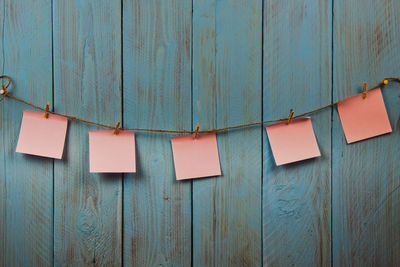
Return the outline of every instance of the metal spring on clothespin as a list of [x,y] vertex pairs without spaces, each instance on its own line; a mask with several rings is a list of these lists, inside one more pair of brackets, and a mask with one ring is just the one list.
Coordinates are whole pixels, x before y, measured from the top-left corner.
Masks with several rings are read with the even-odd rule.
[[49,103],[48,101],[45,109],[44,117],[47,119],[48,118],[48,114],[50,105],[50,101]]
[[288,117],[287,124],[291,124],[290,123],[293,117],[294,112],[293,109],[290,109],[290,112]]
[[367,85],[365,81],[363,83],[363,98],[364,100],[367,96]]
[[194,135],[194,139],[197,139],[199,134],[199,123],[197,123],[196,128]]
[[121,120],[119,120],[114,130],[113,134],[116,134],[114,135],[118,134],[118,129],[121,122]]

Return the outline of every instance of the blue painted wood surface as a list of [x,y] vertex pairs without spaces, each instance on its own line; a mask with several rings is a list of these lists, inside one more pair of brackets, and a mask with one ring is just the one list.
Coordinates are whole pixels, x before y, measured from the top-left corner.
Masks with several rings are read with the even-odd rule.
[[[205,128],[222,127],[252,121],[261,121],[261,86],[261,25],[262,5],[260,0],[228,0],[226,1],[194,1],[193,34],[193,127],[196,123]],[[219,134],[217,139],[223,176],[193,181],[193,261],[196,266],[261,266],[261,145],[260,147],[262,129],[258,126],[245,130]]]
[[[137,174],[89,174],[88,155],[88,131],[101,128],[70,121],[64,158],[60,161],[18,154],[15,150],[23,109],[31,108],[6,98],[0,106],[0,266],[292,266],[400,266],[400,141],[399,124],[400,84],[391,84],[382,91],[394,133],[350,145],[346,143],[336,109],[329,109],[313,114],[311,119],[323,157],[280,167],[275,166],[264,127],[259,126],[217,134],[223,176],[179,182],[175,178],[169,135],[136,132]],[[6,0],[0,2],[1,70],[13,78],[12,94],[43,106],[50,100],[55,111],[109,124],[123,119],[123,127],[139,127],[190,130],[199,122],[201,129],[286,117],[291,107],[298,114],[360,92],[362,80],[373,86],[386,76],[400,76],[400,3],[396,0],[381,1],[377,0],[280,1],[276,0],[47,0]]]
[[[124,126],[131,127],[174,129],[190,129],[191,119],[191,2],[178,0],[154,1],[140,0],[128,1],[123,1],[124,11],[123,21],[124,111]],[[189,266],[191,262],[191,181],[180,182],[175,180],[171,146],[169,138],[173,135],[137,133],[136,146],[138,170],[136,174],[124,175],[124,203],[123,216],[124,242],[123,253],[125,266]]]
[[[25,266],[29,264],[40,266],[51,266],[53,258],[53,161],[43,158],[20,154],[15,152],[22,116],[22,112],[25,107],[13,101],[5,101],[1,105],[1,148],[0,159],[2,166],[0,177],[1,209],[0,229],[1,229],[0,266]],[[2,29],[2,60],[1,64],[3,72],[13,77],[13,85],[11,89],[16,96],[26,98],[44,107],[48,101],[52,102],[52,68],[51,3],[44,1],[2,1],[3,8],[1,13]]]
[[[400,118],[399,114],[400,100],[399,84],[391,84],[382,91],[393,133],[350,145],[346,143],[337,113],[333,115],[332,142],[332,216],[333,261],[335,266],[400,266],[400,260],[400,142]],[[385,76],[399,76],[400,62],[400,26],[398,22],[400,18],[400,2],[395,0],[389,1],[366,0],[335,1],[334,45],[335,51],[333,71],[334,77],[333,98],[336,100],[360,92],[362,87],[360,81],[365,81],[370,84],[376,84]]]
[[[119,1],[98,0],[94,1],[54,1],[53,6],[54,105],[57,112],[72,114],[92,120],[114,125],[122,117],[121,62],[121,6]],[[62,161],[55,161],[54,170],[54,265],[58,266],[69,265],[119,266],[122,262],[121,256],[122,248],[122,180],[120,174],[89,174],[88,131],[96,128],[71,121],[68,130],[67,144]]]
[[[330,227],[331,169],[331,109],[326,109],[312,116],[313,126],[322,157],[278,167],[275,165],[267,137],[264,131],[263,186],[263,253],[264,265],[281,266],[328,266],[331,261]],[[264,1],[264,59],[263,114],[265,120],[288,116],[290,107],[295,113],[300,114],[330,103],[331,99],[331,1],[276,1]]]

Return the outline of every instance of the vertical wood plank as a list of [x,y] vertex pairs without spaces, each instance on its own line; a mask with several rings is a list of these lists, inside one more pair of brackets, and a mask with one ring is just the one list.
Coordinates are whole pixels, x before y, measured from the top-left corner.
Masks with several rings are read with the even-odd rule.
[[[122,117],[121,96],[121,1],[91,0],[55,0],[53,5],[54,11],[54,54],[55,110],[62,113],[74,114],[79,117],[108,124],[114,124]],[[54,243],[55,265],[80,265],[117,266],[121,265],[121,249],[122,238],[121,234],[122,218],[122,189],[121,174],[90,174],[89,169],[88,130],[99,130],[100,128],[77,122],[70,122],[63,161],[56,162],[54,173],[55,188]]]
[[[2,266],[50,266],[52,262],[52,253],[53,245],[52,241],[53,177],[53,160],[15,153],[15,150],[22,117],[22,110],[30,108],[10,99],[5,99],[1,104],[2,113],[0,117],[1,146],[0,159],[2,166],[0,178],[1,207],[1,239],[0,262]],[[23,2],[9,0],[1,2],[2,36],[2,71],[13,78],[13,86],[8,90],[14,95],[28,99],[34,103],[40,105],[52,100],[52,70],[51,45],[51,2],[27,0]]]
[[[330,198],[331,124],[331,109],[312,114],[312,122],[321,152],[323,157],[276,167],[265,130],[264,138],[263,229],[263,255],[264,265],[273,266],[329,266],[331,261],[330,244],[330,208]],[[287,117],[291,108],[298,114],[314,109],[331,102],[331,1],[316,1],[312,0],[292,1],[265,1],[264,10],[264,102],[264,120]]]
[[[260,0],[244,1],[240,0],[218,1],[203,1],[195,0],[193,10],[193,92],[194,126],[198,121],[203,128],[222,127],[229,125],[261,120],[261,72],[262,32],[261,28],[262,16],[262,5]],[[261,147],[261,126],[246,129],[218,134],[219,153],[223,176],[218,177],[193,180],[193,262],[195,266],[261,266]]]
[[[390,134],[347,145],[337,112],[334,112],[333,129],[333,244],[333,266],[400,266],[400,192],[399,188],[400,182],[400,138],[399,125],[400,88],[399,84],[389,84],[382,92],[393,130]],[[362,92],[362,80],[371,86],[388,76],[400,76],[400,24],[400,2],[396,0],[381,1],[375,0],[336,0],[334,7],[334,101]]]
[[[123,1],[123,22],[124,118],[125,127],[133,127],[176,129],[190,129],[191,125],[191,16],[192,6],[190,0],[136,0],[132,1]],[[191,260],[191,181],[176,181],[175,178],[170,140],[168,135],[137,132],[137,174],[124,176],[124,264],[128,266],[190,266]]]
[[[5,266],[6,262],[6,225],[7,221],[6,214],[7,203],[6,186],[6,165],[5,163],[7,155],[5,152],[5,145],[9,141],[4,139],[4,135],[3,133],[0,139],[0,190],[0,266]],[[0,19],[1,23],[0,30],[0,36],[3,37],[0,43],[0,59],[2,63],[0,66],[1,73],[4,74],[4,61],[5,57],[4,53],[4,34],[5,12],[0,12]],[[6,124],[4,113],[7,108],[4,106],[6,102],[0,102],[0,131],[2,134],[5,130]],[[5,11],[5,5],[4,1],[0,1],[0,10]],[[6,82],[4,80],[0,82]]]

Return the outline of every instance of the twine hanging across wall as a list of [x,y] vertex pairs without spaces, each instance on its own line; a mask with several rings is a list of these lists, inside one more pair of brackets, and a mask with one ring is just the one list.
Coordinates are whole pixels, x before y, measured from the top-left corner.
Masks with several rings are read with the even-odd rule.
[[[324,109],[332,107],[338,104],[341,100],[332,103],[310,111],[294,116],[293,110],[290,110],[289,117],[256,122],[252,122],[219,128],[215,128],[206,130],[200,130],[198,129],[194,131],[190,130],[175,130],[147,128],[126,128],[120,127],[120,120],[117,126],[108,125],[83,119],[73,116],[67,114],[63,114],[48,110],[48,108],[43,108],[41,107],[26,101],[11,94],[7,90],[11,84],[11,78],[6,75],[1,75],[0,79],[7,79],[7,84],[2,83],[2,89],[0,92],[1,96],[0,101],[1,102],[7,97],[18,101],[34,108],[42,111],[48,113],[57,115],[62,116],[71,120],[78,121],[83,123],[90,124],[110,129],[119,130],[141,131],[144,132],[171,133],[185,134],[204,133],[214,133],[236,129],[265,124],[286,121],[306,116]],[[400,83],[400,78],[393,77],[389,77],[384,79],[372,88],[368,89],[364,86],[363,95],[364,93],[364,97],[368,91],[378,88],[382,88],[390,82],[395,82]]]

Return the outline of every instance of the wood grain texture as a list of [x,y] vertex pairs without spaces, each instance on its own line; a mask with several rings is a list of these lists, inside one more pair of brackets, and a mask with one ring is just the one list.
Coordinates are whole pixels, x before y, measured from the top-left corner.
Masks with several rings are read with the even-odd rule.
[[[29,107],[7,98],[0,105],[0,266],[297,266],[400,266],[400,85],[392,83],[384,88],[383,94],[393,130],[390,134],[347,145],[336,109],[328,109],[311,115],[322,157],[276,168],[264,127],[252,127],[217,134],[223,176],[176,182],[169,134],[136,132],[137,174],[89,174],[88,131],[102,128],[70,121],[63,160],[54,160],[15,153],[23,110]],[[291,107],[298,114],[360,92],[364,80],[371,86],[387,76],[400,77],[400,2],[396,0],[300,0],[296,1],[266,0],[4,0],[0,2],[0,69],[15,81],[10,93],[44,107],[49,100],[57,111],[112,125],[122,118],[124,127],[138,127],[189,130],[199,123],[201,129],[286,117]]]
[[[6,118],[4,117],[5,111],[7,108],[4,104],[6,103],[1,101],[0,106],[0,131],[1,135],[0,142],[0,266],[6,266],[6,250],[7,246],[6,241],[6,230],[7,216],[6,218],[7,202],[6,177],[6,163],[5,163],[7,155],[5,152],[5,146],[9,141],[4,139],[3,131],[7,131],[5,127],[7,126]],[[5,58],[4,51],[4,30],[5,16],[5,12],[0,12],[0,20],[2,24],[0,28],[0,36],[3,37],[0,43],[0,51],[2,51],[0,54],[0,61],[2,64],[0,65],[1,73],[4,73],[4,64]],[[5,5],[4,1],[0,1],[0,10],[6,11],[4,10]]]
[[[261,120],[261,54],[262,50],[261,41],[262,3],[258,0],[244,1],[240,0],[218,1],[197,1],[193,5],[193,104],[194,116],[193,127],[198,122],[204,129]],[[218,177],[193,180],[193,262],[195,266],[261,266],[261,145],[261,126],[219,134],[218,141],[221,166],[223,175]]]
[[[5,100],[1,104],[2,113],[0,119],[1,145],[0,160],[2,165],[0,178],[1,212],[0,226],[2,242],[0,253],[0,266],[50,266],[52,262],[52,223],[53,195],[52,191],[53,183],[52,178],[53,160],[15,153],[16,145],[22,117],[22,110],[28,108],[19,103]],[[51,49],[51,3],[44,1],[11,1],[2,1],[2,66],[2,70],[13,78],[14,86],[8,90],[17,96],[27,98],[36,104],[40,105],[52,100],[52,76]]]
[[[53,29],[54,41],[54,101],[57,112],[67,113],[92,120],[114,125],[122,116],[121,97],[121,1],[95,0],[62,0],[54,2],[54,25]],[[63,161],[55,162],[54,177],[55,186],[54,243],[55,266],[72,265],[117,266],[121,265],[122,243],[122,182],[120,174],[89,174],[88,131],[100,128],[70,121]]]
[[[191,125],[191,21],[192,5],[190,0],[136,0],[123,2],[124,106],[124,126],[135,127],[174,129],[190,129]],[[169,135],[145,133],[137,133],[137,174],[124,176],[124,266],[189,266],[191,262],[191,181],[176,181]]]
[[[399,117],[400,95],[400,84],[391,84],[382,91],[391,124],[393,129],[393,133],[348,145],[347,146],[338,115],[334,111],[333,130],[333,166],[332,170],[333,192],[333,266],[400,266],[400,260],[400,171],[400,121]],[[334,7],[335,18],[334,23],[334,99],[338,100],[362,91],[362,80],[371,86],[387,76],[399,76],[400,63],[400,2],[395,0],[382,1],[372,0],[336,0]]]
[[[263,256],[264,266],[327,266],[331,264],[330,241],[330,200],[331,192],[330,183],[331,121],[331,111],[327,109],[312,116],[312,122],[322,156],[323,157],[276,167],[267,136],[264,130],[263,195]],[[264,120],[287,117],[292,107],[297,115],[330,103],[331,95],[331,1],[304,0],[300,1],[275,1],[265,1],[264,12],[264,85],[263,104]]]

